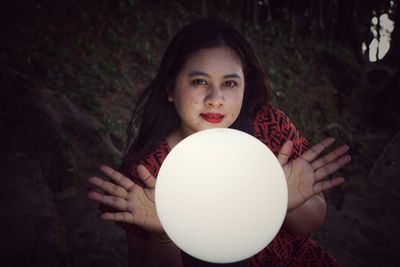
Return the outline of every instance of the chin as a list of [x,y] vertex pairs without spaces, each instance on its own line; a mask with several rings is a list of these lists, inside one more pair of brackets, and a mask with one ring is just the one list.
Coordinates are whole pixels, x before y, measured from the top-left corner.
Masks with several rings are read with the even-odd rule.
[[204,127],[202,130],[212,129],[217,128],[227,128],[230,126],[222,125],[209,125],[208,127]]

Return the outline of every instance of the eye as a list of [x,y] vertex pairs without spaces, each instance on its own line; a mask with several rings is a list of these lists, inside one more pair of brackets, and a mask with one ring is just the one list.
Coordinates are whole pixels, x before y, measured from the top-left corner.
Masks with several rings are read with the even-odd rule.
[[192,81],[191,84],[194,85],[202,86],[207,85],[207,82],[205,80],[201,79],[196,79]]
[[229,81],[225,81],[224,83],[225,87],[233,88],[238,86],[238,83],[234,81],[230,80]]

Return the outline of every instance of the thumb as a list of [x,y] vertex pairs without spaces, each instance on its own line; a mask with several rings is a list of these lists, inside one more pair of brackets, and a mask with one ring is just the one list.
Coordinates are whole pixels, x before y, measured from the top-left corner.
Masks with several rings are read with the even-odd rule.
[[137,172],[139,176],[139,178],[143,181],[147,188],[152,189],[156,188],[155,187],[156,180],[153,175],[149,172],[147,168],[141,164],[139,164],[137,168]]
[[281,148],[277,157],[278,160],[281,165],[282,166],[286,164],[291,154],[293,146],[293,142],[290,140],[289,140],[285,142],[285,143]]

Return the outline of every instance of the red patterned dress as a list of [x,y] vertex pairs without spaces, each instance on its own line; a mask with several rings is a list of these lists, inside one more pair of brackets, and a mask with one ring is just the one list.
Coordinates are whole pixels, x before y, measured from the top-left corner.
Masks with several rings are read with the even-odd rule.
[[[288,233],[283,226],[277,235],[269,245],[250,259],[250,267],[307,266],[340,266],[334,258],[311,241],[308,235],[299,236]],[[273,153],[277,154],[284,143],[288,140],[292,140],[294,144],[293,153],[289,160],[293,160],[307,150],[309,145],[306,139],[302,137],[295,127],[282,111],[271,105],[263,105],[258,111],[252,124],[253,128],[253,135],[270,148]],[[148,154],[139,164],[143,164],[155,178],[163,161],[171,150],[167,142],[163,140],[153,153]],[[136,163],[129,166],[123,166],[120,171],[137,182]],[[133,225],[129,225],[128,234],[146,235],[146,232]],[[186,267],[190,267],[190,261],[183,255],[183,262]]]

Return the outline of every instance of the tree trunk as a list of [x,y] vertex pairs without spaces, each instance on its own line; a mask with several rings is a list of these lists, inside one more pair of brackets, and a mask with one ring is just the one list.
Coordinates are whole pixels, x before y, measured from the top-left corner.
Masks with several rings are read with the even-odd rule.
[[343,43],[346,43],[360,61],[362,58],[361,49],[360,49],[362,41],[361,42],[360,33],[357,27],[357,21],[353,14],[356,7],[356,0],[338,0],[337,12],[336,16],[335,35],[335,39]]
[[317,9],[318,15],[318,25],[317,23],[318,32],[321,33],[323,32],[325,27],[324,28],[323,11],[323,4],[322,0],[318,0],[317,5],[318,5]]
[[253,3],[252,2],[253,11],[252,9],[253,13],[252,11],[253,15],[253,26],[256,26],[258,23],[258,0],[254,0],[252,1]]
[[202,17],[207,17],[207,0],[202,0],[201,3],[201,9]]
[[272,12],[271,7],[270,0],[264,0],[264,2],[266,13],[267,21],[268,23],[272,21]]
[[381,60],[379,58],[379,49],[380,51],[379,47],[381,40],[381,33],[380,35],[381,29],[381,25],[380,18],[381,14],[377,14],[376,18],[377,18],[376,32],[377,34],[376,33],[376,38],[378,43],[377,44],[376,57],[376,61],[377,61]]

